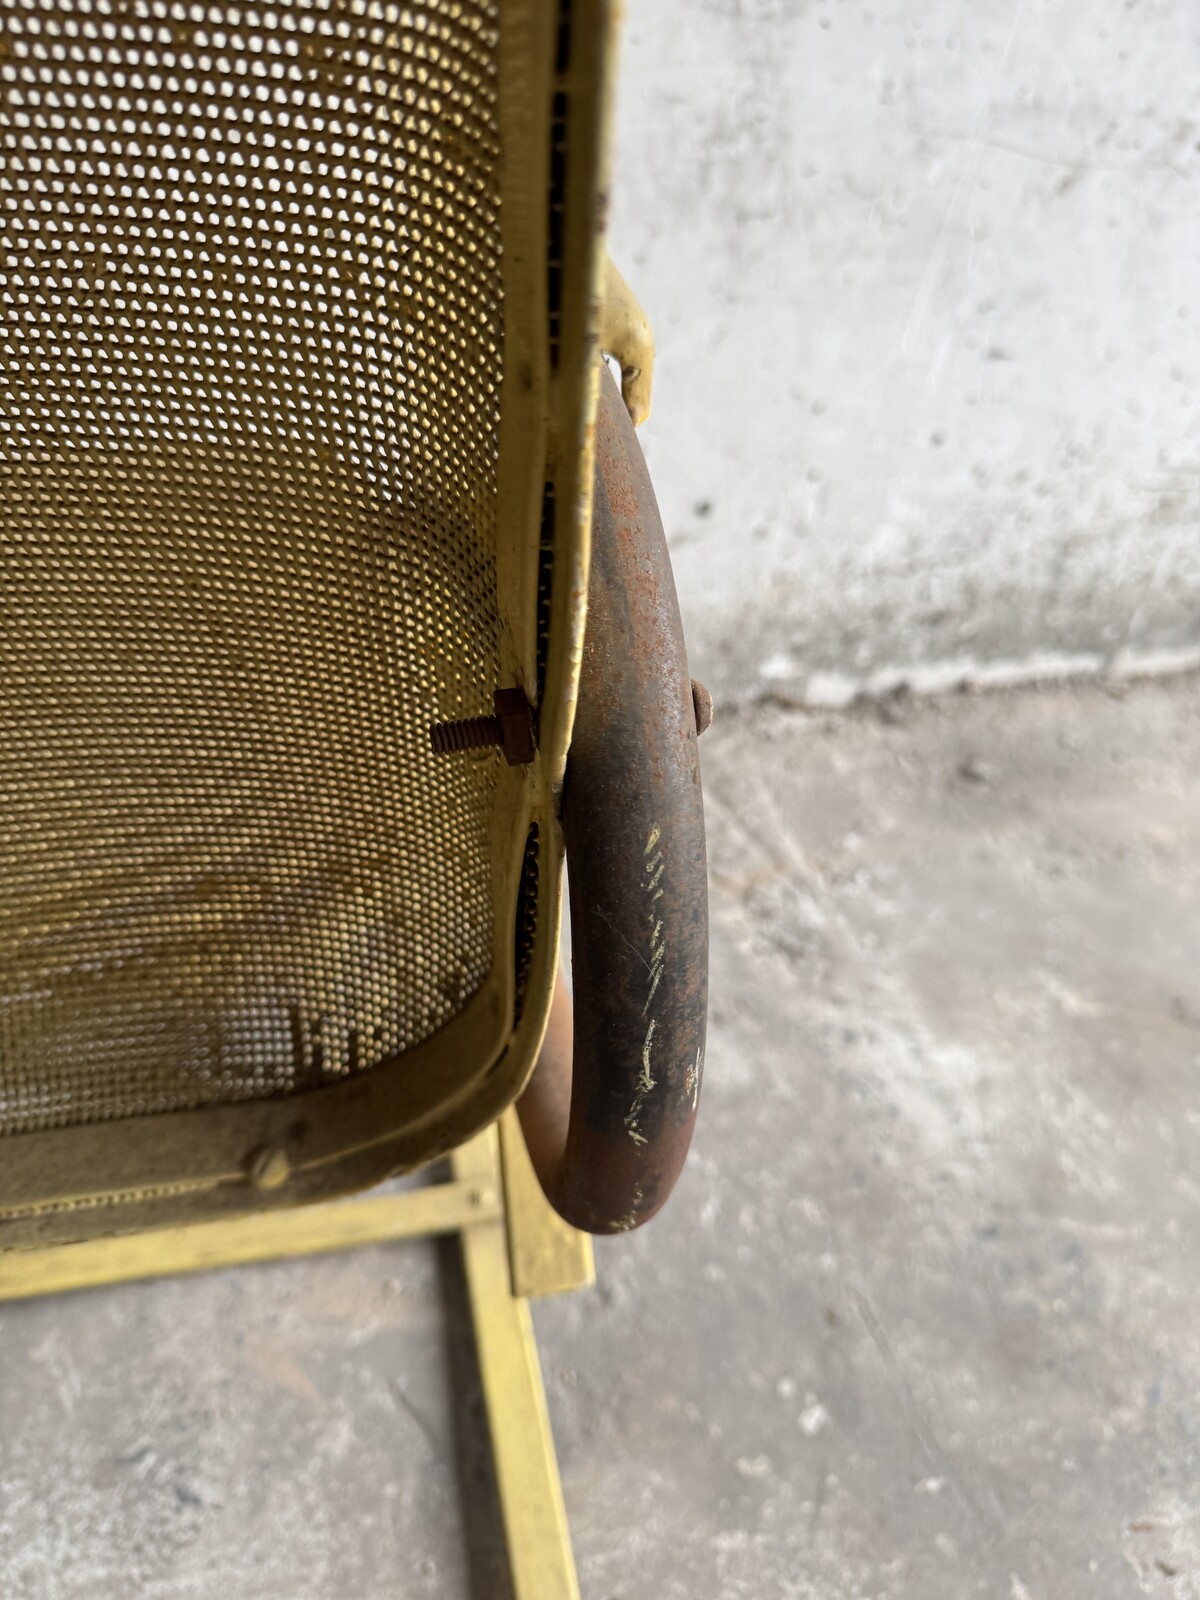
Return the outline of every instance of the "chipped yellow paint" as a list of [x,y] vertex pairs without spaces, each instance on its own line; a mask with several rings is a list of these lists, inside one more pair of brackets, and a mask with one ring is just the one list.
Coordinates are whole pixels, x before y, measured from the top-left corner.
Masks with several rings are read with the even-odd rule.
[[646,1017],[662,977],[663,967],[661,963],[652,970],[652,979],[650,989],[645,1003],[643,1007],[642,1016]]
[[644,1193],[642,1188],[640,1184],[634,1189],[633,1201],[629,1212],[614,1225],[614,1232],[630,1231],[637,1225],[639,1209],[644,1201]]
[[[642,1012],[643,1019],[647,1016],[665,969],[666,943],[661,937],[663,923],[660,918],[655,924],[651,934],[650,988]],[[659,891],[651,899],[657,898]]]
[[703,1046],[697,1049],[696,1061],[688,1068],[685,1077],[685,1092],[691,1096],[691,1107],[693,1111],[697,1108],[699,1091],[703,1072]]
[[654,1089],[656,1081],[652,1075],[650,1056],[652,1041],[655,1028],[655,1020],[651,1017],[642,1050],[642,1069],[632,1107],[625,1120],[631,1139],[638,1144],[645,1144],[646,1140],[638,1128],[638,1119],[645,1097]]
[[642,1051],[642,1068],[632,1105],[624,1121],[631,1140],[640,1145],[647,1142],[639,1127],[640,1112],[646,1096],[654,1089],[656,1083],[651,1070],[650,1055],[656,1020],[649,1013],[664,974],[667,946],[663,933],[664,919],[655,915],[655,905],[664,893],[660,885],[665,872],[665,858],[658,846],[662,837],[661,827],[655,823],[650,830],[644,847],[645,871],[643,886],[648,895],[648,909],[650,960],[646,965],[649,978],[649,985],[641,1016],[649,1021]]
[[651,1018],[642,1051],[642,1074],[638,1084],[642,1093],[649,1093],[655,1086],[655,1081],[651,1074],[650,1055],[651,1045],[656,1022]]

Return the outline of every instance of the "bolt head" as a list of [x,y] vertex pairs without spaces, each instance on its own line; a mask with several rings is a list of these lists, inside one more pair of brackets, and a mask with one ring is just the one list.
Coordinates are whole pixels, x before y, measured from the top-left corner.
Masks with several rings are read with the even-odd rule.
[[698,736],[702,735],[712,723],[714,712],[713,696],[699,680],[691,679],[691,688],[696,731]]
[[495,691],[494,696],[495,714],[500,726],[500,747],[508,765],[524,765],[533,761],[536,748],[536,734],[533,709],[523,690],[519,688],[508,688]]
[[252,1153],[247,1164],[247,1177],[256,1188],[269,1191],[281,1187],[289,1177],[291,1171],[290,1162],[284,1149],[278,1146],[266,1145]]

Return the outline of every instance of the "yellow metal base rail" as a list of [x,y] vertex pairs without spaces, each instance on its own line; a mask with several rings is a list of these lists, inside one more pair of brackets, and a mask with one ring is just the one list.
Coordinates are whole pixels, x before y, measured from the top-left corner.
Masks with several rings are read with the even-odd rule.
[[0,1255],[0,1301],[434,1234],[456,1233],[460,1236],[516,1600],[578,1600],[579,1593],[528,1300],[594,1282],[591,1240],[560,1221],[540,1193],[512,1110],[503,1119],[453,1153],[451,1181],[418,1189],[245,1218],[202,1223],[145,1234]]

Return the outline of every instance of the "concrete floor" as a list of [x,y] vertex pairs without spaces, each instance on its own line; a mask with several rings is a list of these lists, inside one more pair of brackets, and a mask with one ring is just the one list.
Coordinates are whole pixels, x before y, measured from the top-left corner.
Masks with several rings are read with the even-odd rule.
[[1191,0],[1090,0],[1085,4],[965,0],[891,0],[885,5],[809,0],[629,0],[618,77],[610,239],[614,256],[651,317],[657,344],[653,417],[640,434],[665,516],[694,669],[722,699],[775,686],[817,701],[905,677],[943,683],[965,665],[1008,676],[1200,656],[1200,340],[1195,265],[1200,255],[1200,8]]
[[[585,1600],[866,1600],[1057,1600],[1200,1596],[1200,678],[1105,690],[1101,685],[889,702],[828,716],[769,707],[720,720],[705,745],[714,893],[713,1007],[709,1075],[695,1155],[672,1208],[643,1234],[600,1244],[598,1290],[537,1308],[537,1323]],[[505,1595],[506,1585],[461,1285],[450,1248],[410,1246],[0,1308],[0,1593],[8,1600],[366,1600]]]

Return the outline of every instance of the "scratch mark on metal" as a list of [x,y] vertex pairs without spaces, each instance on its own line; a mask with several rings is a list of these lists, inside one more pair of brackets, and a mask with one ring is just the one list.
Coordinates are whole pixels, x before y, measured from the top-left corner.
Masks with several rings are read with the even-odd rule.
[[685,1093],[690,1096],[692,1111],[696,1109],[703,1071],[703,1046],[697,1050],[695,1062],[688,1067],[685,1077]]
[[619,1220],[615,1226],[615,1231],[621,1232],[630,1230],[636,1226],[638,1210],[644,1202],[644,1193],[641,1185],[637,1185],[634,1190],[633,1202],[629,1211],[624,1217]]
[[637,959],[645,966],[648,973],[653,973],[650,965],[636,948],[621,931],[600,906],[595,906],[595,913]]
[[642,1051],[642,1074],[639,1085],[643,1093],[649,1093],[655,1086],[655,1081],[651,1074],[650,1054],[653,1035],[655,1027],[655,1021],[651,1018]]
[[655,970],[652,983],[642,1012],[643,1019],[647,1015],[650,1005],[653,1000],[662,976],[662,967],[660,964]]

